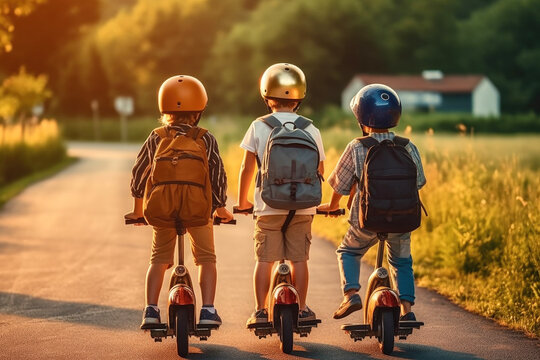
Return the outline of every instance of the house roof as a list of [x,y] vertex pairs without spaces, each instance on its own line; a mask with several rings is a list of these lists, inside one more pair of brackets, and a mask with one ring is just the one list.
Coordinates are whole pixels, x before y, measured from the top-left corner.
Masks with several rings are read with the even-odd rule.
[[379,83],[387,85],[397,91],[409,90],[410,91],[431,91],[443,93],[471,93],[485,76],[479,75],[445,75],[442,79],[436,80],[428,80],[419,75],[387,75],[365,74],[358,74],[352,79],[358,79],[366,85],[375,83]]

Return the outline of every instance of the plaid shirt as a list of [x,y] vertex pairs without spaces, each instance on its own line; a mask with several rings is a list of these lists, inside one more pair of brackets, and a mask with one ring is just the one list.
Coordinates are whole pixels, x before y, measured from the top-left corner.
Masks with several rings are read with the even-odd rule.
[[[335,192],[345,196],[350,194],[352,187],[361,177],[363,170],[364,161],[367,153],[367,148],[362,145],[359,140],[355,139],[347,145],[336,166],[328,179],[328,182]],[[411,156],[417,168],[417,181],[418,189],[425,185],[426,181],[419,152],[415,145],[410,142],[405,147]],[[356,228],[360,230],[359,217],[360,198],[358,190],[354,197],[351,208],[349,223]],[[393,139],[395,135],[392,131],[385,133],[373,133],[369,135],[374,138],[379,142],[385,139]]]

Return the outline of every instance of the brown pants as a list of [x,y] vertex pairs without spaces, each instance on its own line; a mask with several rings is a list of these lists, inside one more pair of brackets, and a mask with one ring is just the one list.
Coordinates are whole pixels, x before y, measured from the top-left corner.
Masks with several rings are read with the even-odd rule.
[[[202,263],[216,263],[213,234],[213,223],[210,219],[207,225],[187,228],[191,242],[191,249],[196,266]],[[172,266],[174,262],[174,252],[176,243],[177,235],[176,229],[172,228],[161,228],[153,227],[153,239],[150,264],[168,264]]]

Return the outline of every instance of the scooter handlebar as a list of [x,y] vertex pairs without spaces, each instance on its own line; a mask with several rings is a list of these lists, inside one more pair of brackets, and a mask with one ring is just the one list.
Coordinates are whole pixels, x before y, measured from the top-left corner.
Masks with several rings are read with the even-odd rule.
[[148,225],[148,224],[144,218],[145,217],[141,217],[136,219],[125,218],[125,224],[128,225],[133,224],[137,224]]
[[316,213],[320,215],[321,215],[340,216],[345,214],[345,209],[343,208],[338,209],[333,211],[322,211],[317,209]]
[[[143,217],[135,219],[131,219],[125,218],[125,224],[127,225],[136,224],[149,225]],[[236,220],[234,219],[228,222],[222,222],[223,219],[219,217],[215,217],[213,221],[213,225],[218,225],[225,224],[236,225]]]
[[217,225],[218,226],[222,224],[229,225],[236,225],[236,221],[237,220],[233,219],[227,222],[223,222],[224,219],[216,216],[213,221],[213,225]]

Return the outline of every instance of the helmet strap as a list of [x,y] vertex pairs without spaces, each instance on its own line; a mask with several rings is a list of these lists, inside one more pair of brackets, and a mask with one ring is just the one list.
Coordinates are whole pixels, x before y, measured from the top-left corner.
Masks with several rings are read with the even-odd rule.
[[293,108],[293,112],[297,112],[297,111],[299,108],[301,104],[301,101],[298,101],[297,105]]

